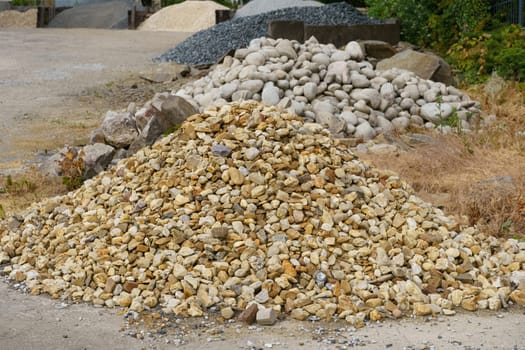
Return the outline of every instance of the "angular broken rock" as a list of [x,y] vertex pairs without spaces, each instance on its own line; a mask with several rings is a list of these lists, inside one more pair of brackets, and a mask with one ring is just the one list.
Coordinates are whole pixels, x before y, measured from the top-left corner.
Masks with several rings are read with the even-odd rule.
[[94,176],[104,170],[110,163],[112,159],[115,152],[114,148],[108,145],[101,143],[96,143],[91,145],[87,145],[82,148],[84,155],[84,175],[86,178],[90,178]]
[[108,111],[102,123],[101,127],[106,143],[117,148],[123,148],[127,147],[137,138],[138,134],[133,116],[128,112],[122,112]]
[[396,54],[396,50],[392,46],[392,45],[388,43],[383,41],[373,40],[365,40],[360,42],[364,49],[366,56],[375,58],[380,60],[392,57]]
[[387,59],[378,62],[376,68],[383,71],[395,68],[407,70],[415,73],[420,77],[424,79],[430,79],[439,68],[440,66],[440,62],[438,58],[432,55],[419,52],[407,49]]
[[161,97],[162,101],[153,107],[158,106],[152,116],[147,122],[146,126],[142,130],[139,137],[134,140],[130,147],[130,151],[134,152],[147,145],[150,145],[154,142],[164,133],[179,125],[179,126],[191,115],[198,113],[197,109],[183,98],[179,96],[171,95],[165,98]]
[[258,305],[255,303],[253,303],[249,306],[243,311],[241,313],[238,317],[238,320],[247,324],[252,324],[256,322],[257,316],[259,309]]
[[277,319],[277,312],[272,308],[268,308],[260,307],[256,315],[256,320],[258,324],[263,325],[273,325],[276,323]]

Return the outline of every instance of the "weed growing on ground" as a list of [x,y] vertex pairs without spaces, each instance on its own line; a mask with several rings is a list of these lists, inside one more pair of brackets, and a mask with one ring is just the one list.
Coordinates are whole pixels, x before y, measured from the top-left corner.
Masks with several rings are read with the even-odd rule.
[[62,174],[62,182],[66,187],[69,191],[76,189],[80,187],[84,181],[85,166],[84,159],[84,155],[83,151],[78,152],[72,148],[68,148],[62,155],[63,157],[59,164]]

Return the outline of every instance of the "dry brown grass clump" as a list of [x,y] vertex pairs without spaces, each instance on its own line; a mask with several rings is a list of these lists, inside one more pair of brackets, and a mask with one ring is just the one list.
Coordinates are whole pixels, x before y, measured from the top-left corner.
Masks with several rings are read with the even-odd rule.
[[61,179],[57,178],[51,178],[43,175],[34,168],[23,173],[11,175],[0,175],[0,219],[12,215],[19,214],[33,203],[39,201],[44,198],[66,193],[66,187],[61,183]]
[[373,155],[366,156],[374,165],[394,170],[410,183],[422,198],[443,207],[449,215],[455,215],[463,224],[478,225],[482,229],[495,235],[512,235],[525,236],[525,135],[519,133],[525,131],[525,101],[524,90],[516,84],[509,84],[495,96],[487,94],[481,86],[475,86],[467,91],[472,97],[481,100],[486,111],[497,115],[497,120],[489,127],[478,133],[441,136],[432,134],[433,142],[415,147],[413,151],[400,153],[395,157],[388,157]]

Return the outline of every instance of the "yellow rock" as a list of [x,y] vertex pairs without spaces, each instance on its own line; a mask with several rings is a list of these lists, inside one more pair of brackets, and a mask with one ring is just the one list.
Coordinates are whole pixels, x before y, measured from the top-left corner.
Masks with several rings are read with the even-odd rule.
[[525,290],[514,290],[510,295],[511,300],[515,303],[522,306],[525,306]]

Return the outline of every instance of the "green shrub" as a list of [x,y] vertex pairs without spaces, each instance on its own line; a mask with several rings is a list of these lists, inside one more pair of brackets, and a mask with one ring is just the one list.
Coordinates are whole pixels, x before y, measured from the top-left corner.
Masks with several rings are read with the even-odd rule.
[[11,2],[11,6],[38,6],[39,2],[38,0],[12,0]]
[[[525,46],[520,47],[503,48],[497,56],[495,70],[502,76],[506,77],[510,79],[522,81],[525,80]],[[523,44],[525,45],[525,41]]]
[[495,29],[488,32],[480,32],[473,34],[463,36],[458,42],[451,46],[447,53],[447,60],[451,63],[453,67],[461,72],[461,78],[468,83],[472,83],[484,81],[493,71],[497,71],[500,76],[508,79],[525,80],[525,32],[517,25],[506,25],[501,25]]
[[437,10],[429,19],[428,26],[431,34],[429,43],[436,51],[445,52],[454,43],[458,41],[463,36],[478,32],[484,28],[489,19],[489,2],[486,0],[449,0],[439,2]]
[[416,44],[423,45],[428,42],[429,34],[427,25],[431,15],[435,8],[435,0],[395,0],[391,1],[383,0],[365,0],[369,8],[369,15],[376,18],[399,18],[401,22],[401,39]]
[[366,0],[370,15],[377,18],[398,17],[401,22],[401,39],[412,43],[427,46],[443,51],[463,35],[481,29],[487,20],[489,13],[489,0],[393,0]]

